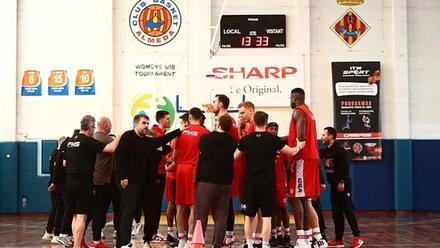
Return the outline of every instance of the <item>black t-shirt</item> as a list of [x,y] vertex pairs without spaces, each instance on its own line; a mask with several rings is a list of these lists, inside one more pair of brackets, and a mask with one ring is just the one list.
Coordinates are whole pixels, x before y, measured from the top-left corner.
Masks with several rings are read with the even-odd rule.
[[330,148],[326,147],[325,149],[321,149],[319,153],[320,153],[320,157],[323,161],[327,174],[327,179],[331,185],[337,185],[341,179],[347,182],[350,180],[348,175],[349,171],[349,163],[346,150],[338,144],[334,143]]
[[69,178],[88,181],[89,182],[93,182],[93,174],[95,166],[96,156],[98,152],[102,152],[106,144],[100,142],[93,138],[80,133],[80,134],[72,138],[67,142],[66,153],[66,169],[67,177]]
[[155,138],[145,137],[139,137],[134,130],[127,131],[122,135],[118,146],[115,152],[114,162],[115,164],[115,180],[118,182],[123,179],[128,179],[129,185],[145,186],[148,178],[152,175],[157,175],[157,166],[155,170],[151,163],[152,158],[156,148],[164,145],[180,134],[180,130],[178,129],[165,135]]
[[196,181],[224,185],[229,185],[232,183],[233,173],[233,165],[234,159],[233,155],[237,145],[236,141],[227,133],[223,133],[215,131],[207,135],[202,136],[199,142],[199,148],[200,152],[198,160]]
[[60,152],[58,148],[57,148],[53,150],[50,156],[49,161],[50,177],[49,186],[52,182],[53,183],[55,175],[55,168],[56,162],[58,158],[58,156]]
[[245,153],[246,157],[245,176],[244,184],[264,184],[275,185],[275,179],[274,170],[277,151],[283,148],[285,145],[279,137],[266,132],[254,132],[242,138],[237,146],[239,150]]

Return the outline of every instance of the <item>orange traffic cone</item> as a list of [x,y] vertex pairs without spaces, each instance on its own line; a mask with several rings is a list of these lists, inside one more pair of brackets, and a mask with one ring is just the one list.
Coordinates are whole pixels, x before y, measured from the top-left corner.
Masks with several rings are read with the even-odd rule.
[[201,222],[200,220],[197,220],[192,239],[191,248],[201,248],[205,247],[205,243],[203,235],[203,231],[202,227]]

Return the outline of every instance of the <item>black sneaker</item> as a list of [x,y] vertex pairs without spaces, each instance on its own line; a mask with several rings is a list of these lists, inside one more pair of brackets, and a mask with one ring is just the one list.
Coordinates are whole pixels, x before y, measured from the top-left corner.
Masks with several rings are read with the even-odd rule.
[[283,238],[283,242],[282,242],[284,246],[289,247],[291,246],[291,239],[290,235],[285,235]]
[[280,235],[276,237],[278,245],[279,246],[284,246],[284,241],[283,236]]
[[253,245],[253,248],[262,248],[262,242],[258,244],[254,243]]
[[166,241],[168,241],[171,248],[172,247],[177,247],[179,242],[179,240],[171,235],[169,234],[167,234]]
[[272,247],[276,247],[280,244],[278,239],[276,237],[272,236],[271,237],[269,241],[270,246]]

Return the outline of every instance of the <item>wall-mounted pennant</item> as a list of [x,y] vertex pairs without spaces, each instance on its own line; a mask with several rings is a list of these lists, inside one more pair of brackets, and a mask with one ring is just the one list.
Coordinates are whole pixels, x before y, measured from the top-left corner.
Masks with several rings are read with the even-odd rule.
[[52,70],[49,77],[48,82],[48,95],[68,95],[69,93],[69,81],[66,70]]
[[21,95],[24,96],[41,96],[42,94],[41,85],[41,81],[40,72],[37,70],[26,70],[23,75],[22,82],[22,86]]
[[75,95],[95,95],[95,81],[94,77],[93,70],[89,69],[81,69],[77,71],[76,80],[75,91]]

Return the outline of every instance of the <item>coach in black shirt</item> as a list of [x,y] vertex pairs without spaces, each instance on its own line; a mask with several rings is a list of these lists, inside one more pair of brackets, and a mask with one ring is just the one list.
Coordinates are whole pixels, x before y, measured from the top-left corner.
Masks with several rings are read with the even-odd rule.
[[199,155],[196,174],[195,205],[194,212],[196,220],[201,220],[204,234],[206,230],[208,214],[211,209],[215,209],[214,216],[215,222],[213,239],[212,243],[212,247],[221,248],[226,229],[226,224],[228,215],[231,186],[233,175],[233,165],[234,159],[233,155],[236,148],[236,142],[228,133],[232,126],[232,118],[228,115],[223,115],[216,120],[215,124],[216,130],[209,134],[202,136],[199,142]]
[[112,143],[106,145],[92,138],[95,130],[95,117],[86,114],[81,121],[81,130],[79,134],[68,140],[66,151],[66,170],[67,178],[66,182],[68,203],[68,207],[74,215],[72,225],[74,240],[74,248],[81,247],[81,243],[83,239],[85,224],[87,217],[91,212],[93,203],[93,172],[94,172],[96,156],[98,152],[113,152],[117,146],[119,138],[115,139]]
[[[153,138],[146,136],[148,133],[149,117],[144,114],[139,114],[134,117],[133,124],[135,128],[126,132],[121,136],[121,140],[115,154],[114,160],[115,162],[115,180],[121,193],[121,207],[119,228],[117,238],[117,247],[125,246],[130,247],[132,221],[137,205],[140,204],[145,212],[146,208],[147,195],[145,194],[147,182],[148,173],[152,173],[148,166],[151,165],[150,161],[156,148],[164,145],[180,134],[181,130],[178,129],[161,137]],[[144,228],[144,242],[149,242]]]
[[335,142],[337,135],[336,130],[332,127],[325,127],[322,136],[322,140],[326,147],[325,149],[320,150],[320,158],[324,161],[324,165],[327,173],[327,178],[331,186],[330,200],[331,200],[333,220],[335,225],[335,232],[336,236],[335,240],[329,241],[329,245],[343,245],[344,223],[344,214],[352,230],[354,237],[352,242],[354,247],[360,247],[363,243],[362,239],[359,236],[360,232],[358,227],[358,223],[354,213],[351,195],[351,184],[349,176],[349,163],[345,149]]

